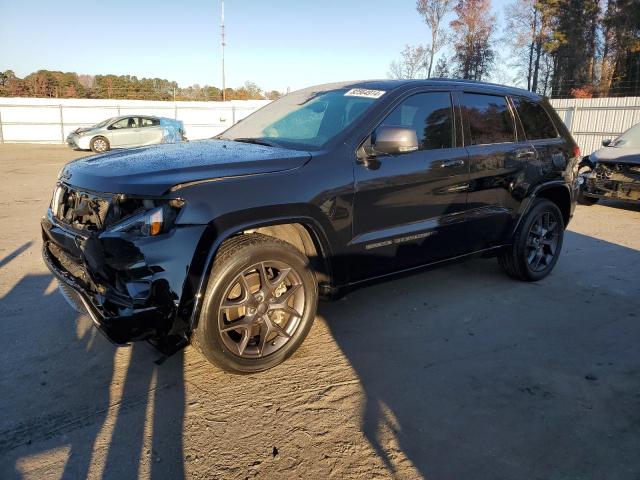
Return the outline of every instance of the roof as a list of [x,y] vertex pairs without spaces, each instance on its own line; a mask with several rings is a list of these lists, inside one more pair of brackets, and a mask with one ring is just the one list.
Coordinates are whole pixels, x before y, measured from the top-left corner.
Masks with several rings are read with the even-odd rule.
[[371,80],[352,82],[352,85],[361,88],[366,88],[382,90],[394,90],[398,88],[409,87],[426,87],[441,86],[462,87],[466,86],[476,88],[486,88],[488,91],[499,92],[506,94],[525,96],[535,98],[541,98],[538,94],[519,88],[492,83],[468,80],[441,78],[432,78],[428,79],[396,80]]

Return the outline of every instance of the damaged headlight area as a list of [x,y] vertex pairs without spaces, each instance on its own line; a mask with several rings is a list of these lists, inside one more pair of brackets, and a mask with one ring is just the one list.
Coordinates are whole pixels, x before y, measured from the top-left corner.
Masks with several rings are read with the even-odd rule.
[[109,232],[123,232],[131,235],[146,236],[156,236],[170,231],[174,226],[176,217],[184,205],[184,201],[180,199],[159,200],[153,199],[129,198],[124,195],[117,195],[107,218],[108,227],[105,229]]
[[132,235],[145,236],[156,236],[167,232],[174,226],[176,217],[184,205],[184,201],[180,199],[159,198],[159,199],[130,196],[123,194],[112,195],[78,190],[61,182],[55,189],[50,207],[53,217],[60,222],[80,231],[88,233],[95,232],[121,232]]

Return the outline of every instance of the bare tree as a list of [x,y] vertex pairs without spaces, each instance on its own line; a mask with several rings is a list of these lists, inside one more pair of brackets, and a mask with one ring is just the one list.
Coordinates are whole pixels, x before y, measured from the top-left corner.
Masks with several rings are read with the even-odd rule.
[[81,85],[85,88],[89,89],[94,87],[95,82],[95,78],[93,75],[85,74],[79,74],[78,76],[78,80],[80,84]]
[[412,46],[406,45],[402,52],[399,60],[390,63],[389,77],[397,79],[410,79],[423,78],[426,71],[426,64],[428,60],[429,48],[421,45]]
[[452,9],[454,0],[417,0],[416,8],[422,16],[424,21],[429,27],[431,31],[431,44],[429,48],[429,56],[427,64],[427,77],[431,77],[433,66],[434,68],[434,59],[436,54],[446,42],[447,35],[440,29],[440,25],[444,16]]
[[448,66],[447,62],[444,57],[440,57],[434,69],[433,74],[433,78],[447,78],[451,76],[451,73]]
[[505,40],[512,48],[512,57],[514,61],[514,66],[520,70],[519,76],[526,77],[527,89],[534,91],[539,91],[539,80],[543,58],[546,53],[544,46],[550,36],[550,18],[548,12],[542,8],[539,0],[515,0],[505,8],[506,17]]

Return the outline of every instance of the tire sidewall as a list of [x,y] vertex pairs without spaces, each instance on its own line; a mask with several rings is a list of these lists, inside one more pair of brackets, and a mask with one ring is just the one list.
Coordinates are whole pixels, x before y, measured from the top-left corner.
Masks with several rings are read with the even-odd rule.
[[[200,348],[208,359],[225,370],[243,373],[259,372],[273,367],[285,360],[295,352],[307,335],[313,323],[317,307],[317,283],[306,259],[292,247],[288,248],[279,244],[253,244],[243,248],[220,265],[214,265],[197,327],[195,332]],[[292,267],[301,278],[305,296],[305,305],[301,320],[293,336],[280,350],[260,359],[242,358],[231,352],[224,345],[218,325],[218,308],[231,282],[250,265],[269,260],[282,261]]]
[[[528,280],[533,281],[540,280],[550,274],[558,260],[562,249],[565,229],[564,220],[561,212],[555,203],[545,199],[541,199],[536,202],[525,219],[518,239],[518,259],[521,268]],[[527,259],[527,240],[532,224],[538,219],[540,215],[548,211],[553,213],[559,223],[557,252],[549,266],[540,272],[536,272],[531,269]]]

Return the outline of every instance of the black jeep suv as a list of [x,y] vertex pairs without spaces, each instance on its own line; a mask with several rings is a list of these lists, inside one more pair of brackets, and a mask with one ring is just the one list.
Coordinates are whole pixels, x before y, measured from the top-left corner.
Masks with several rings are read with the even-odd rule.
[[551,272],[560,254],[564,232],[575,207],[579,150],[553,109],[541,97],[523,90],[467,81],[428,80],[420,81],[376,81],[325,85],[294,92],[266,106],[213,139],[113,152],[72,161],[61,171],[49,210],[42,221],[44,261],[58,278],[64,297],[88,313],[98,328],[117,345],[146,339],[167,354],[193,342],[211,362],[231,371],[252,372],[271,368],[292,354],[305,338],[314,319],[318,297],[330,298],[367,281],[476,254],[497,256],[509,276],[526,281],[537,281]]

